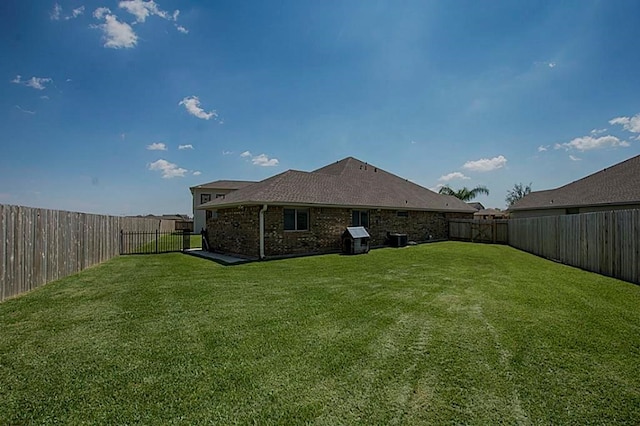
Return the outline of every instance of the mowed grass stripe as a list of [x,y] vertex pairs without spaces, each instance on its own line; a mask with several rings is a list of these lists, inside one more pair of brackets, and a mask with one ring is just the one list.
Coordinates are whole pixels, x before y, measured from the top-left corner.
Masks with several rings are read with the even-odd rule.
[[640,416],[640,287],[543,260],[508,247],[447,242],[399,249],[380,249],[361,256],[330,255],[246,264],[228,267],[181,254],[121,257],[0,305],[0,423],[237,423],[286,424],[563,423],[635,423]]

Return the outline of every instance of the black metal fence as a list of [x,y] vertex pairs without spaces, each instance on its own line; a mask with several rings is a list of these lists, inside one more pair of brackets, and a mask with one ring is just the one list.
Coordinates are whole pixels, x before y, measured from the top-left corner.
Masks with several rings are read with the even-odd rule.
[[145,232],[128,231],[120,230],[120,255],[131,254],[152,254],[184,251],[191,248],[191,232],[186,230],[181,232],[163,232],[159,231]]

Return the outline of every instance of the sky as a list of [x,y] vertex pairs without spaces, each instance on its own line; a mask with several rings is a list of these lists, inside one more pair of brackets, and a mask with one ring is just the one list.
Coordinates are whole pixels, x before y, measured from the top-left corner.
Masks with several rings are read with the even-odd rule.
[[640,2],[634,0],[520,1],[282,0],[263,1],[75,0],[43,1],[3,0],[0,4],[0,203],[116,215],[192,213],[189,187],[220,179],[261,180],[290,169],[310,171],[351,156],[434,190],[445,184],[455,189],[485,185],[491,193],[475,199],[488,207],[504,208],[506,194],[516,183],[531,184],[534,191],[558,187],[640,154]]

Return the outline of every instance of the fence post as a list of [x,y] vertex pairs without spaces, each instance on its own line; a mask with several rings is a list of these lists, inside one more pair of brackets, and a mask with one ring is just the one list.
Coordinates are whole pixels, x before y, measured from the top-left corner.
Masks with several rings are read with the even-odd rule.
[[155,252],[157,255],[158,251],[158,241],[159,237],[158,232],[159,232],[157,228],[155,231]]
[[120,255],[122,255],[124,250],[123,247],[124,243],[123,242],[124,235],[123,237],[123,231],[121,228],[120,233],[120,251],[119,249]]
[[188,230],[184,229],[183,232],[183,244],[182,251],[186,251],[186,250],[190,249],[190,233]]

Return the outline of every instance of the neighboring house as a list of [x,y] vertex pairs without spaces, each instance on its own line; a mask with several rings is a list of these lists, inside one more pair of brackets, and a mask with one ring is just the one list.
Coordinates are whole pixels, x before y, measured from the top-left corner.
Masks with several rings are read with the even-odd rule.
[[477,211],[485,209],[485,207],[481,204],[483,203],[477,202],[468,202],[467,204],[472,207]]
[[475,209],[455,197],[438,194],[423,187],[354,158],[349,157],[312,172],[289,170],[211,201],[198,208],[215,213],[207,222],[207,232],[211,249],[220,252],[258,258],[333,252],[341,251],[341,236],[348,226],[363,226],[369,231],[371,247],[384,245],[390,233],[406,234],[408,240],[420,242],[447,238],[447,218],[472,218]]
[[158,216],[159,215],[154,215],[150,214],[143,216],[144,215],[132,216],[129,217],[135,217],[149,219],[153,219],[161,221],[174,221],[173,229],[176,231],[185,231],[193,232],[193,220],[189,216],[180,214],[175,214],[171,215],[167,214]]
[[640,155],[639,155],[556,189],[532,192],[515,203],[508,210],[512,218],[573,214],[601,211],[625,209],[640,209]]
[[186,231],[193,232],[193,220],[189,216],[180,214],[176,214],[174,215],[163,215],[159,218],[166,220],[174,220],[175,224],[175,231]]
[[492,220],[493,219],[508,219],[508,212],[496,209],[486,209],[482,208],[484,209],[479,210],[474,213],[474,219]]
[[245,187],[256,182],[251,181],[229,180],[219,180],[191,187],[190,191],[192,195],[192,204],[194,220],[193,231],[199,233],[201,230],[206,228],[206,219],[212,215],[212,211],[198,210],[197,207],[217,198],[221,198],[231,192]]

